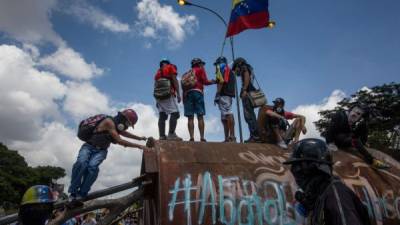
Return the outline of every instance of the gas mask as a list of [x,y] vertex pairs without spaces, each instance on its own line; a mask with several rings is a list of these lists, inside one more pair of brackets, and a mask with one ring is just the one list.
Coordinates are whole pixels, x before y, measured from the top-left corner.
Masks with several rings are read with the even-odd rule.
[[118,115],[113,118],[115,124],[118,131],[123,131],[128,129],[130,125],[128,121],[125,117],[121,112],[118,112]]
[[364,111],[361,109],[357,107],[355,107],[350,111],[348,113],[348,120],[350,125],[351,125],[355,124],[361,120],[362,120],[363,114],[364,116]]

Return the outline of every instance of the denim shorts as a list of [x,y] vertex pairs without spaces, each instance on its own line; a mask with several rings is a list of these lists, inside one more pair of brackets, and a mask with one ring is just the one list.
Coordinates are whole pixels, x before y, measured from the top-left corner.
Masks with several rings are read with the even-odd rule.
[[195,113],[198,117],[199,116],[205,115],[205,111],[204,96],[201,92],[196,90],[191,90],[193,91],[189,91],[185,97],[184,102],[184,115],[187,117],[192,117]]

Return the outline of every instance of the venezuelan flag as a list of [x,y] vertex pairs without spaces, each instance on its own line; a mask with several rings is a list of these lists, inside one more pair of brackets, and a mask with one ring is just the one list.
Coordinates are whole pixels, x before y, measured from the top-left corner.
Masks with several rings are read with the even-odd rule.
[[228,37],[235,35],[247,29],[257,29],[267,27],[269,21],[268,0],[233,0],[233,7],[226,35]]

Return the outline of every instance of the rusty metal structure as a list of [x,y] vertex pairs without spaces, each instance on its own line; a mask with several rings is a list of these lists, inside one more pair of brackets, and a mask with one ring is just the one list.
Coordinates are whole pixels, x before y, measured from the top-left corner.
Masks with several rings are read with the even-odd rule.
[[[99,224],[115,224],[133,203],[138,202],[141,207],[139,213],[139,225],[239,225],[244,224],[248,225],[275,224],[296,225],[304,224],[304,218],[297,213],[294,207],[294,193],[297,187],[288,167],[281,164],[290,156],[290,151],[285,151],[274,145],[264,144],[201,143],[190,142],[172,142],[164,141],[155,143],[152,151],[143,152],[141,176],[127,183],[89,194],[83,207],[63,211],[62,215],[49,222],[50,225],[61,224],[69,218],[96,209],[107,208],[110,212]],[[354,154],[343,151],[335,151],[334,156],[334,173],[358,195],[367,208],[372,222],[376,225],[391,225],[400,224],[400,164],[390,158],[386,159],[393,167],[388,171],[377,171],[372,169]],[[114,199],[98,199],[102,197],[127,189],[133,189],[130,194]],[[16,215],[5,218],[0,218],[0,225],[7,224],[16,220]],[[56,207],[62,207],[65,203],[57,203]],[[383,157],[388,157],[382,154],[374,154]]]
[[[251,225],[272,224],[304,224],[304,218],[297,213],[294,208],[294,193],[297,187],[288,167],[281,164],[290,156],[290,151],[283,150],[273,145],[265,144],[196,143],[161,142],[157,144],[154,152],[146,152],[143,159],[142,174],[153,174],[155,184],[144,204],[143,225],[202,225],[223,224],[232,225],[247,224]],[[377,171],[372,169],[362,160],[353,154],[337,150],[334,154],[334,173],[342,179],[361,199],[368,209],[372,224],[381,225],[391,225],[400,224],[400,165],[392,160],[392,169],[385,171]]]

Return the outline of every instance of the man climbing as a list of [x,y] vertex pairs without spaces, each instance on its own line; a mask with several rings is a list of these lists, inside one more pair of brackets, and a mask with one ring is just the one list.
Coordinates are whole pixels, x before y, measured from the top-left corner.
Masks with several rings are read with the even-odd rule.
[[208,80],[206,72],[204,68],[205,62],[198,58],[194,58],[191,62],[191,70],[183,75],[181,81],[183,93],[184,113],[188,120],[188,128],[190,136],[190,141],[194,141],[194,114],[197,114],[199,133],[200,131],[200,141],[206,142],[204,135],[205,124],[204,123],[205,108],[204,99],[204,85],[211,85],[216,83],[215,80]]
[[356,104],[348,111],[339,110],[332,118],[326,133],[322,134],[324,135],[328,144],[332,149],[343,148],[355,148],[363,157],[366,162],[376,169],[385,169],[389,168],[389,165],[382,161],[374,158],[367,150],[365,147],[368,139],[368,123],[370,115],[370,110],[368,106],[361,104]]
[[[285,105],[285,100],[282,98],[276,98],[273,102],[274,104],[272,108],[267,106],[260,108],[258,116],[258,124],[263,141],[275,143],[283,149],[287,149],[287,145],[293,138],[293,144],[299,140],[300,133],[306,134],[307,131],[305,125],[305,118],[303,115],[295,114],[291,112],[285,111],[284,107]],[[287,120],[291,120],[294,119],[293,123],[289,126]]]
[[321,139],[302,139],[294,145],[292,155],[284,164],[292,165],[290,170],[294,177],[299,189],[295,194],[295,198],[298,202],[295,207],[297,212],[306,217],[308,225],[371,225],[368,214],[368,212],[366,208],[355,193],[349,188],[338,178],[332,175],[332,156],[330,151]]
[[19,210],[18,215],[19,222],[23,225],[45,225],[46,223],[51,217],[54,206],[55,199],[54,198],[51,190],[48,186],[44,185],[36,185],[31,187],[24,193]]
[[[178,141],[183,140],[177,136],[175,132],[178,120],[180,116],[178,107],[177,102],[180,103],[181,99],[179,88],[179,84],[177,78],[177,70],[175,65],[170,63],[169,59],[162,59],[160,62],[160,67],[157,71],[155,78],[155,86],[154,95],[156,99],[156,103],[159,114],[158,126],[159,130],[159,134],[160,140],[174,140]],[[166,121],[168,119],[168,115],[170,115],[168,136],[165,135],[165,131]]]
[[240,98],[242,99],[243,111],[245,120],[248,125],[250,135],[249,139],[244,142],[260,142],[260,139],[258,129],[257,121],[253,106],[252,106],[249,94],[249,92],[257,90],[256,89],[253,84],[254,75],[252,67],[248,64],[246,60],[242,58],[237,58],[234,62],[232,68],[236,75],[241,77],[242,81],[242,86],[240,92]]
[[224,142],[236,142],[235,131],[235,125],[234,116],[232,110],[232,101],[235,96],[235,92],[236,78],[228,66],[226,58],[221,56],[216,60],[214,64],[216,68],[217,92],[215,98],[214,103],[217,104],[221,113],[221,120],[224,128],[224,132],[225,138]]
[[102,114],[94,116],[82,121],[79,126],[78,133],[78,137],[85,142],[80,149],[77,159],[73,166],[72,171],[71,183],[69,188],[70,198],[71,201],[77,200],[86,197],[92,185],[97,178],[99,171],[99,166],[107,156],[108,150],[111,143],[117,144],[126,147],[138,148],[143,150],[147,150],[147,147],[127,141],[121,138],[121,136],[136,140],[146,140],[146,137],[139,137],[127,131],[129,127],[133,128],[137,121],[138,117],[135,111],[131,109],[127,109],[119,113],[115,117],[107,116]]

